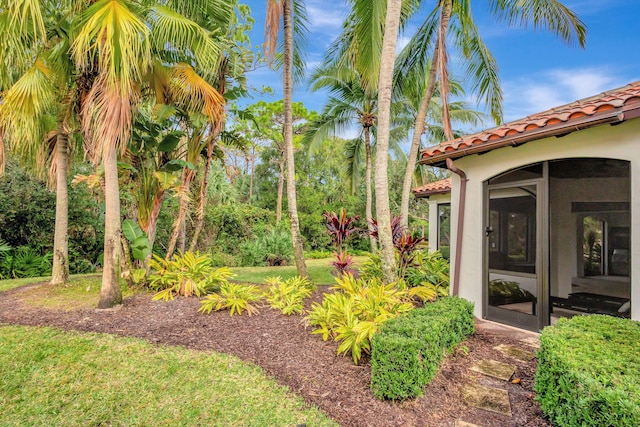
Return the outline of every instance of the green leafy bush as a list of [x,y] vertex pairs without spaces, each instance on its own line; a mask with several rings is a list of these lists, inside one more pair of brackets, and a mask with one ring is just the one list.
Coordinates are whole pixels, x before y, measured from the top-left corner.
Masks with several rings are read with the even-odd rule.
[[[449,277],[450,269],[449,262],[437,251],[430,253],[424,250],[417,250],[412,253],[413,258],[409,265],[402,266],[400,255],[396,252],[396,260],[398,267],[397,271],[398,277],[404,280],[409,287],[423,286],[431,289],[439,296],[445,296],[449,295]],[[382,269],[380,256],[376,254],[371,256],[363,262],[359,269],[360,276],[366,279],[382,279]]]
[[371,386],[374,393],[380,399],[402,400],[422,395],[425,387],[433,378],[437,372],[445,351],[449,351],[468,336],[474,332],[473,304],[463,299],[455,297],[446,297],[412,311],[406,316],[397,317],[385,323],[372,339],[371,356],[372,375]]
[[537,394],[537,400],[545,414],[558,426],[611,426],[622,427],[640,426],[640,322],[601,315],[586,316],[576,316],[571,319],[560,319],[555,326],[544,328],[540,338],[541,344],[534,388]]
[[243,285],[231,283],[225,283],[220,286],[220,290],[216,293],[212,293],[201,300],[201,306],[198,311],[202,313],[208,313],[225,309],[229,310],[231,317],[234,313],[241,314],[244,310],[250,315],[258,312],[257,307],[251,303],[261,299],[261,294],[258,288],[253,285]]
[[49,252],[42,256],[35,248],[27,246],[23,246],[13,249],[7,244],[0,241],[0,278],[23,278],[47,276],[51,274],[53,253]]
[[305,252],[305,258],[308,259],[322,259],[329,258],[333,256],[333,252],[329,251],[317,250],[313,250],[315,251],[311,251]]
[[190,296],[194,295],[198,297],[219,288],[223,285],[228,283],[228,279],[233,277],[233,273],[226,267],[215,269],[210,258],[199,253],[185,252],[187,253],[174,255],[172,260],[167,261],[155,255],[150,262],[150,266],[155,272],[149,276],[149,288],[160,291],[152,299],[157,300],[161,299],[166,301],[173,299],[175,295]]
[[266,279],[266,282],[269,286],[264,295],[270,306],[279,310],[286,315],[290,315],[296,313],[302,313],[304,306],[304,299],[310,296],[316,287],[307,279],[299,276],[294,276],[284,281],[279,277],[271,277]]
[[293,258],[293,250],[290,232],[282,228],[267,228],[259,233],[256,239],[245,242],[240,248],[242,255],[242,266],[281,266],[290,263]]

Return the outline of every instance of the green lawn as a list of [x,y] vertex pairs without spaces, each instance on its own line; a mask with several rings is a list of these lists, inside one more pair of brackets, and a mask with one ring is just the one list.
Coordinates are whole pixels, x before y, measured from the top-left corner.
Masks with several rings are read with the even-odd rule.
[[16,279],[0,280],[0,292],[12,289],[20,286],[42,282],[47,282],[51,279],[50,275],[49,277],[45,277],[27,278]]
[[305,424],[309,426],[332,426],[336,425],[318,410],[305,405],[302,399],[278,384],[255,365],[244,363],[235,357],[209,352],[198,352],[175,347],[158,347],[137,339],[121,338],[104,334],[66,333],[55,329],[0,325],[0,418],[2,426],[88,426],[93,425],[128,426],[279,426]]
[[[279,276],[283,279],[287,279],[296,275],[297,273],[295,265],[291,266],[277,267],[240,267],[232,268],[232,271],[237,275],[233,280],[241,282],[258,283],[263,283],[267,277]],[[306,261],[310,276],[316,284],[335,284],[334,276],[330,275],[333,268],[331,265],[332,258],[327,258],[323,259],[311,259]],[[363,256],[354,258],[356,266],[367,258]]]

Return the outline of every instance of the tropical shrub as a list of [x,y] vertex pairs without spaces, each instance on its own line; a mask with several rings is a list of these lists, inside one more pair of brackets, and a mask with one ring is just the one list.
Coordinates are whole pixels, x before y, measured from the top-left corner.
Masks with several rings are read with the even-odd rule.
[[355,225],[356,221],[360,218],[359,216],[347,217],[347,212],[345,208],[341,208],[340,213],[330,212],[325,212],[323,215],[326,221],[326,228],[332,239],[333,243],[337,250],[341,251],[348,238],[354,233],[358,231],[358,229]]
[[137,222],[129,219],[122,222],[122,228],[123,234],[127,240],[132,252],[131,254],[133,258],[138,261],[144,261],[151,253],[151,244],[148,237],[140,227]]
[[543,411],[555,425],[560,427],[577,426],[640,426],[640,326],[640,322],[603,315],[592,315],[559,319],[555,326],[545,328],[540,337],[541,346],[538,355],[538,361],[534,389],[537,394],[536,399]]
[[242,256],[242,266],[280,266],[289,264],[293,258],[293,250],[290,232],[283,228],[277,228],[267,227],[256,239],[250,240],[241,245],[240,249]]
[[323,340],[333,339],[341,342],[338,349],[338,354],[350,354],[357,365],[363,354],[369,354],[371,339],[385,321],[413,309],[410,296],[406,290],[402,290],[395,284],[386,285],[376,279],[368,281],[354,278],[351,274],[346,274],[340,278],[336,278],[337,285],[332,287],[336,292],[324,296],[322,303],[313,303],[310,312],[306,318],[307,322],[315,328],[311,333],[321,335]]
[[317,250],[313,250],[315,251],[311,251],[305,252],[305,258],[308,259],[324,259],[333,256],[333,254],[331,251]]
[[334,258],[331,264],[334,268],[332,272],[333,275],[341,277],[347,273],[357,277],[357,270],[353,269],[354,261],[352,256],[345,251],[339,252],[334,252]]
[[245,285],[230,283],[226,282],[221,285],[219,291],[208,295],[201,300],[201,306],[198,311],[202,313],[208,313],[221,310],[228,309],[231,317],[234,314],[241,314],[244,310],[250,315],[257,313],[258,311],[257,307],[252,303],[261,299],[261,294],[258,288],[253,285]]
[[148,281],[150,289],[159,291],[152,299],[157,300],[167,300],[173,299],[175,295],[188,296],[194,295],[199,297],[219,288],[223,285],[228,283],[228,279],[233,277],[233,273],[226,267],[215,269],[209,257],[199,253],[185,252],[187,253],[174,255],[172,260],[166,260],[154,254],[149,266],[155,272],[149,276]]
[[394,318],[382,325],[380,332],[373,337],[371,347],[371,387],[375,395],[381,399],[402,400],[422,395],[425,387],[433,378],[437,372],[445,351],[451,351],[456,345],[474,332],[473,304],[463,299],[455,297],[447,297],[412,311],[407,315]]
[[42,256],[35,248],[27,246],[23,246],[13,249],[8,244],[0,242],[0,278],[23,278],[47,276],[51,274],[53,253],[49,252]]
[[[396,261],[398,265],[397,273],[400,279],[405,281],[409,288],[420,286],[431,289],[435,292],[437,296],[445,296],[449,295],[449,275],[450,269],[449,262],[443,258],[439,251],[429,253],[425,250],[418,250],[413,254],[412,265],[405,268],[400,268],[400,255],[396,252]],[[359,269],[360,277],[365,279],[382,278],[382,271],[380,255],[371,255],[368,259],[363,262]]]
[[9,271],[7,259],[10,255],[13,248],[1,239],[0,238],[0,280],[3,280],[9,278]]
[[310,296],[316,287],[306,278],[295,276],[284,281],[279,277],[273,277],[267,278],[265,282],[269,286],[265,292],[264,295],[268,303],[271,307],[280,310],[284,315],[298,314],[302,313],[304,306],[304,299]]

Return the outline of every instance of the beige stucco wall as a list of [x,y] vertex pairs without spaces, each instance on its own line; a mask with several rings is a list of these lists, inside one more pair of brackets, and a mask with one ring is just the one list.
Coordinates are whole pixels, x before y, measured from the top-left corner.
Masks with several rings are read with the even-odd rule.
[[[547,160],[577,157],[609,158],[631,161],[631,257],[632,275],[631,294],[633,319],[640,320],[640,273],[636,274],[632,266],[640,266],[640,118],[615,126],[603,125],[590,129],[575,132],[561,138],[552,137],[530,142],[518,147],[504,147],[479,156],[475,155],[465,157],[455,161],[455,165],[466,173],[468,178],[465,220],[464,225],[460,282],[460,296],[475,302],[475,315],[482,318],[483,246],[484,237],[483,228],[483,182],[496,175],[511,169]],[[452,221],[451,240],[454,245],[456,241],[460,182],[458,175],[452,174],[453,188],[451,196],[452,210]],[[452,248],[452,263],[455,264],[454,248]],[[566,254],[567,257],[575,257],[575,253]],[[571,263],[575,264],[575,258],[571,258]]]

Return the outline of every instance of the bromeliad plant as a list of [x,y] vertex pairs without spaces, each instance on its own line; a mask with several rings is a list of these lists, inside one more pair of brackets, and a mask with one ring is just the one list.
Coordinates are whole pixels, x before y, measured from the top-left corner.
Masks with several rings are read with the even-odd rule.
[[154,273],[149,276],[149,288],[159,291],[152,299],[161,300],[167,301],[173,299],[175,295],[188,296],[195,296],[199,297],[228,284],[228,280],[235,275],[226,267],[215,269],[212,264],[211,258],[198,252],[185,252],[187,253],[174,255],[172,260],[166,260],[155,255],[150,262],[150,266]]
[[304,308],[304,299],[310,296],[316,288],[314,284],[307,279],[299,276],[295,276],[284,281],[279,277],[273,277],[267,278],[265,282],[269,286],[264,295],[269,305],[273,308],[280,310],[283,314],[288,315],[296,313],[301,314]]

